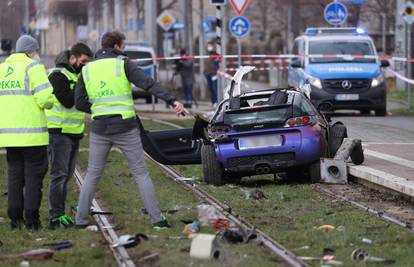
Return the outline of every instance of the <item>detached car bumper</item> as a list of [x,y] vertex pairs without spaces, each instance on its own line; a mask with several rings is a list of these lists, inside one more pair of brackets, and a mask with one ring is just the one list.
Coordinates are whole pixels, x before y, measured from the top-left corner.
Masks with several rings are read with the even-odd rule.
[[335,92],[329,91],[323,88],[321,89],[311,86],[312,92],[311,90],[310,96],[311,102],[318,108],[324,105],[332,110],[339,109],[371,109],[373,110],[378,109],[382,109],[386,107],[386,88],[385,83],[381,83],[378,87],[373,88],[369,88],[362,91],[356,92],[339,91]]

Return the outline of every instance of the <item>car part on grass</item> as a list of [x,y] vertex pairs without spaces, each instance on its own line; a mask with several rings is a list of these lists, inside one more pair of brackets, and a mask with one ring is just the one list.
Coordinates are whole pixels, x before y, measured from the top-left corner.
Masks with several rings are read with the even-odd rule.
[[25,260],[23,261],[21,261],[19,266],[22,267],[29,267],[30,266],[30,262]]
[[335,230],[336,228],[335,226],[331,225],[321,225],[323,226],[319,226],[318,229],[321,230]]
[[323,248],[323,255],[334,255],[336,251],[336,249],[332,247],[325,247],[327,248]]
[[374,242],[370,239],[366,238],[362,238],[361,241],[364,243],[368,244],[372,244]]
[[[112,245],[118,241],[118,236],[112,227],[107,227],[111,225],[106,215],[97,214],[93,216],[95,220],[100,227],[100,229],[104,237],[109,244],[109,246],[119,267],[134,267],[136,266],[128,254],[125,248],[121,246],[113,249]],[[76,166],[74,174],[75,180],[79,188],[83,184],[84,180],[80,170],[80,166]],[[98,210],[102,210],[98,202],[93,198],[92,205]]]
[[222,234],[222,238],[232,243],[242,243],[240,242],[247,243],[252,239],[256,239],[257,237],[256,229],[254,228],[252,229],[246,229],[248,230],[240,229],[229,229],[225,230]]
[[362,145],[360,139],[352,139],[344,138],[343,142],[337,151],[333,159],[321,158],[321,172],[322,182],[327,183],[345,184],[348,180],[348,175],[346,161],[352,154],[352,160],[355,160],[354,164],[358,163],[361,164],[364,160]]
[[396,261],[391,259],[384,259],[382,258],[369,256],[368,252],[366,250],[360,249],[356,249],[352,252],[351,257],[351,259],[357,262],[375,263],[392,264],[396,263]]
[[[323,185],[319,185],[313,188],[315,189],[315,190],[331,197],[337,199],[347,202],[356,207],[360,208],[364,210],[368,213],[372,214],[386,221],[399,225],[408,229],[414,231],[414,226],[410,223],[404,222],[398,219],[385,213],[384,211],[380,211],[370,207],[362,203],[353,200],[349,198],[335,193],[324,187],[321,186]],[[344,231],[345,230],[345,226],[342,226]],[[339,232],[339,225],[337,229]]]
[[52,258],[54,254],[54,251],[50,249],[46,249],[42,248],[40,249],[36,249],[25,252],[24,253],[16,254],[1,255],[0,257],[0,261],[7,260],[22,259],[26,260],[41,261],[47,260]]
[[42,247],[54,250],[60,250],[67,249],[73,247],[73,243],[70,241],[67,240],[65,241],[55,243],[51,243],[43,244]]
[[218,219],[214,221],[211,224],[212,227],[216,229],[228,229],[230,226],[230,222],[226,219]]
[[187,189],[194,193],[198,198],[208,203],[212,206],[223,216],[230,220],[230,222],[245,230],[255,229],[256,234],[258,239],[260,239],[262,245],[266,246],[268,248],[276,255],[290,266],[295,267],[304,267],[309,265],[291,252],[285,248],[275,240],[260,230],[256,228],[248,222],[242,217],[234,212],[230,207],[222,203],[196,185],[185,182],[178,179],[181,175],[171,168],[165,165],[161,164],[154,160],[146,153],[145,153],[148,158],[154,163],[160,167],[168,176],[178,183],[182,185]]
[[145,234],[139,233],[135,235],[123,235],[119,237],[118,242],[112,245],[113,248],[121,247],[122,246],[125,248],[130,248],[136,246],[142,242],[140,241],[148,240],[148,238]]
[[190,251],[190,256],[194,258],[203,259],[214,259],[219,260],[222,254],[222,253],[215,235],[209,234],[196,234],[192,239]]
[[191,223],[185,225],[184,230],[181,232],[188,237],[193,234],[199,232],[201,228],[201,222],[197,220],[196,220]]

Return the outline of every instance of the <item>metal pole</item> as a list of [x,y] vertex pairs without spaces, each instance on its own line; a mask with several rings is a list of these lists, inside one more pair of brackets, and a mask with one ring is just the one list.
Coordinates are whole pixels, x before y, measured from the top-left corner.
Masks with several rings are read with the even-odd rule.
[[[226,55],[227,53],[227,8],[225,4],[221,10],[222,14],[221,13],[222,21],[222,55]],[[221,88],[220,93],[218,96],[218,102],[219,102],[224,99],[225,92],[224,90],[226,86],[226,80],[223,76],[223,79],[221,79]],[[223,72],[227,67],[227,59],[223,57],[222,62],[222,66]]]
[[[200,21],[199,26],[199,53],[202,57],[205,53],[205,49],[204,28],[203,24],[204,20],[204,5],[203,0],[199,0],[199,9],[200,7],[199,18]],[[199,63],[199,71],[200,83],[199,81],[200,89],[200,95],[201,99],[204,99],[206,95],[204,79],[204,70],[205,64],[204,60],[200,60]]]
[[[219,56],[223,55],[222,54],[222,17],[221,6],[217,6],[216,9],[216,51]],[[222,79],[221,75],[217,75],[217,82],[218,86],[217,91],[217,101],[220,102],[222,97]],[[222,68],[222,65],[219,67]]]
[[[412,43],[411,32],[411,25],[409,24],[407,25],[408,41],[408,48],[407,50],[408,58],[411,58],[411,47]],[[412,88],[411,84],[407,83],[408,84],[407,101],[408,105],[408,109],[411,109],[412,107]],[[408,67],[407,65],[408,73],[408,78],[411,79],[412,75],[412,67],[411,62],[407,61]]]
[[386,15],[387,14],[383,13],[381,14],[382,20],[382,47],[384,55],[386,55],[387,51],[386,50],[386,18],[387,20]]
[[118,30],[121,30],[121,12],[120,1],[122,0],[114,0],[114,28]]
[[235,38],[237,39],[238,53],[238,67],[240,68],[242,64],[241,59],[242,52],[242,48],[241,39],[239,38]]
[[187,2],[187,3],[189,7],[188,18],[188,35],[187,33],[188,39],[188,49],[187,51],[188,55],[193,55],[193,1],[192,1]]
[[103,0],[102,3],[102,12],[103,28],[103,32],[107,32],[109,29],[109,7],[108,0]]
[[293,36],[292,29],[292,5],[291,3],[288,7],[288,17],[287,34],[287,50],[290,55],[292,51]]
[[24,0],[24,22],[23,20],[24,27],[26,31],[27,34],[29,30],[29,0]]

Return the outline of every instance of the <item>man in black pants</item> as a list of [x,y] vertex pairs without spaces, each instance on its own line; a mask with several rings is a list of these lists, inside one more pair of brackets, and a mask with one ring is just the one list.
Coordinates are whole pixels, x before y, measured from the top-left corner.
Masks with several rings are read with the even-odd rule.
[[85,125],[84,120],[85,114],[74,107],[74,88],[82,68],[92,57],[92,52],[86,44],[82,43],[77,43],[69,50],[64,51],[58,55],[55,61],[56,67],[52,69],[49,78],[50,82],[53,86],[54,102],[54,107],[50,110],[46,111],[46,115],[48,123],[48,129],[50,137],[50,143],[48,148],[51,167],[50,175],[51,179],[49,190],[49,211],[50,219],[49,228],[54,229],[60,226],[69,227],[74,225],[74,221],[70,216],[65,214],[65,206],[68,182],[74,171],[79,149],[79,143],[83,135]]

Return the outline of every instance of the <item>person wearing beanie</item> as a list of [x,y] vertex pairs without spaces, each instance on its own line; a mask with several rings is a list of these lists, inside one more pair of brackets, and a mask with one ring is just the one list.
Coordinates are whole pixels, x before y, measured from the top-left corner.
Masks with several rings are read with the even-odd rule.
[[37,40],[28,35],[23,35],[16,42],[16,53],[9,56],[0,66],[0,147],[6,147],[8,172],[8,215],[12,229],[19,228],[25,224],[28,229],[37,231],[41,227],[39,215],[39,211],[42,195],[42,182],[48,169],[47,146],[49,142],[46,117],[44,110],[53,108],[52,87],[48,79],[45,68],[37,59],[39,46]]
[[76,43],[71,48],[60,53],[55,59],[56,67],[50,70],[49,80],[53,87],[54,101],[54,105],[52,109],[46,111],[46,115],[48,123],[49,139],[50,143],[48,148],[50,165],[50,174],[51,180],[49,186],[49,217],[50,215],[49,229],[55,229],[62,226],[66,228],[73,226],[74,222],[70,216],[65,214],[65,206],[67,191],[67,185],[74,172],[76,160],[78,156],[80,140],[83,136],[85,125],[84,120],[85,114],[74,107],[74,88],[80,72],[85,64],[91,60],[92,56],[92,51],[85,43]]

